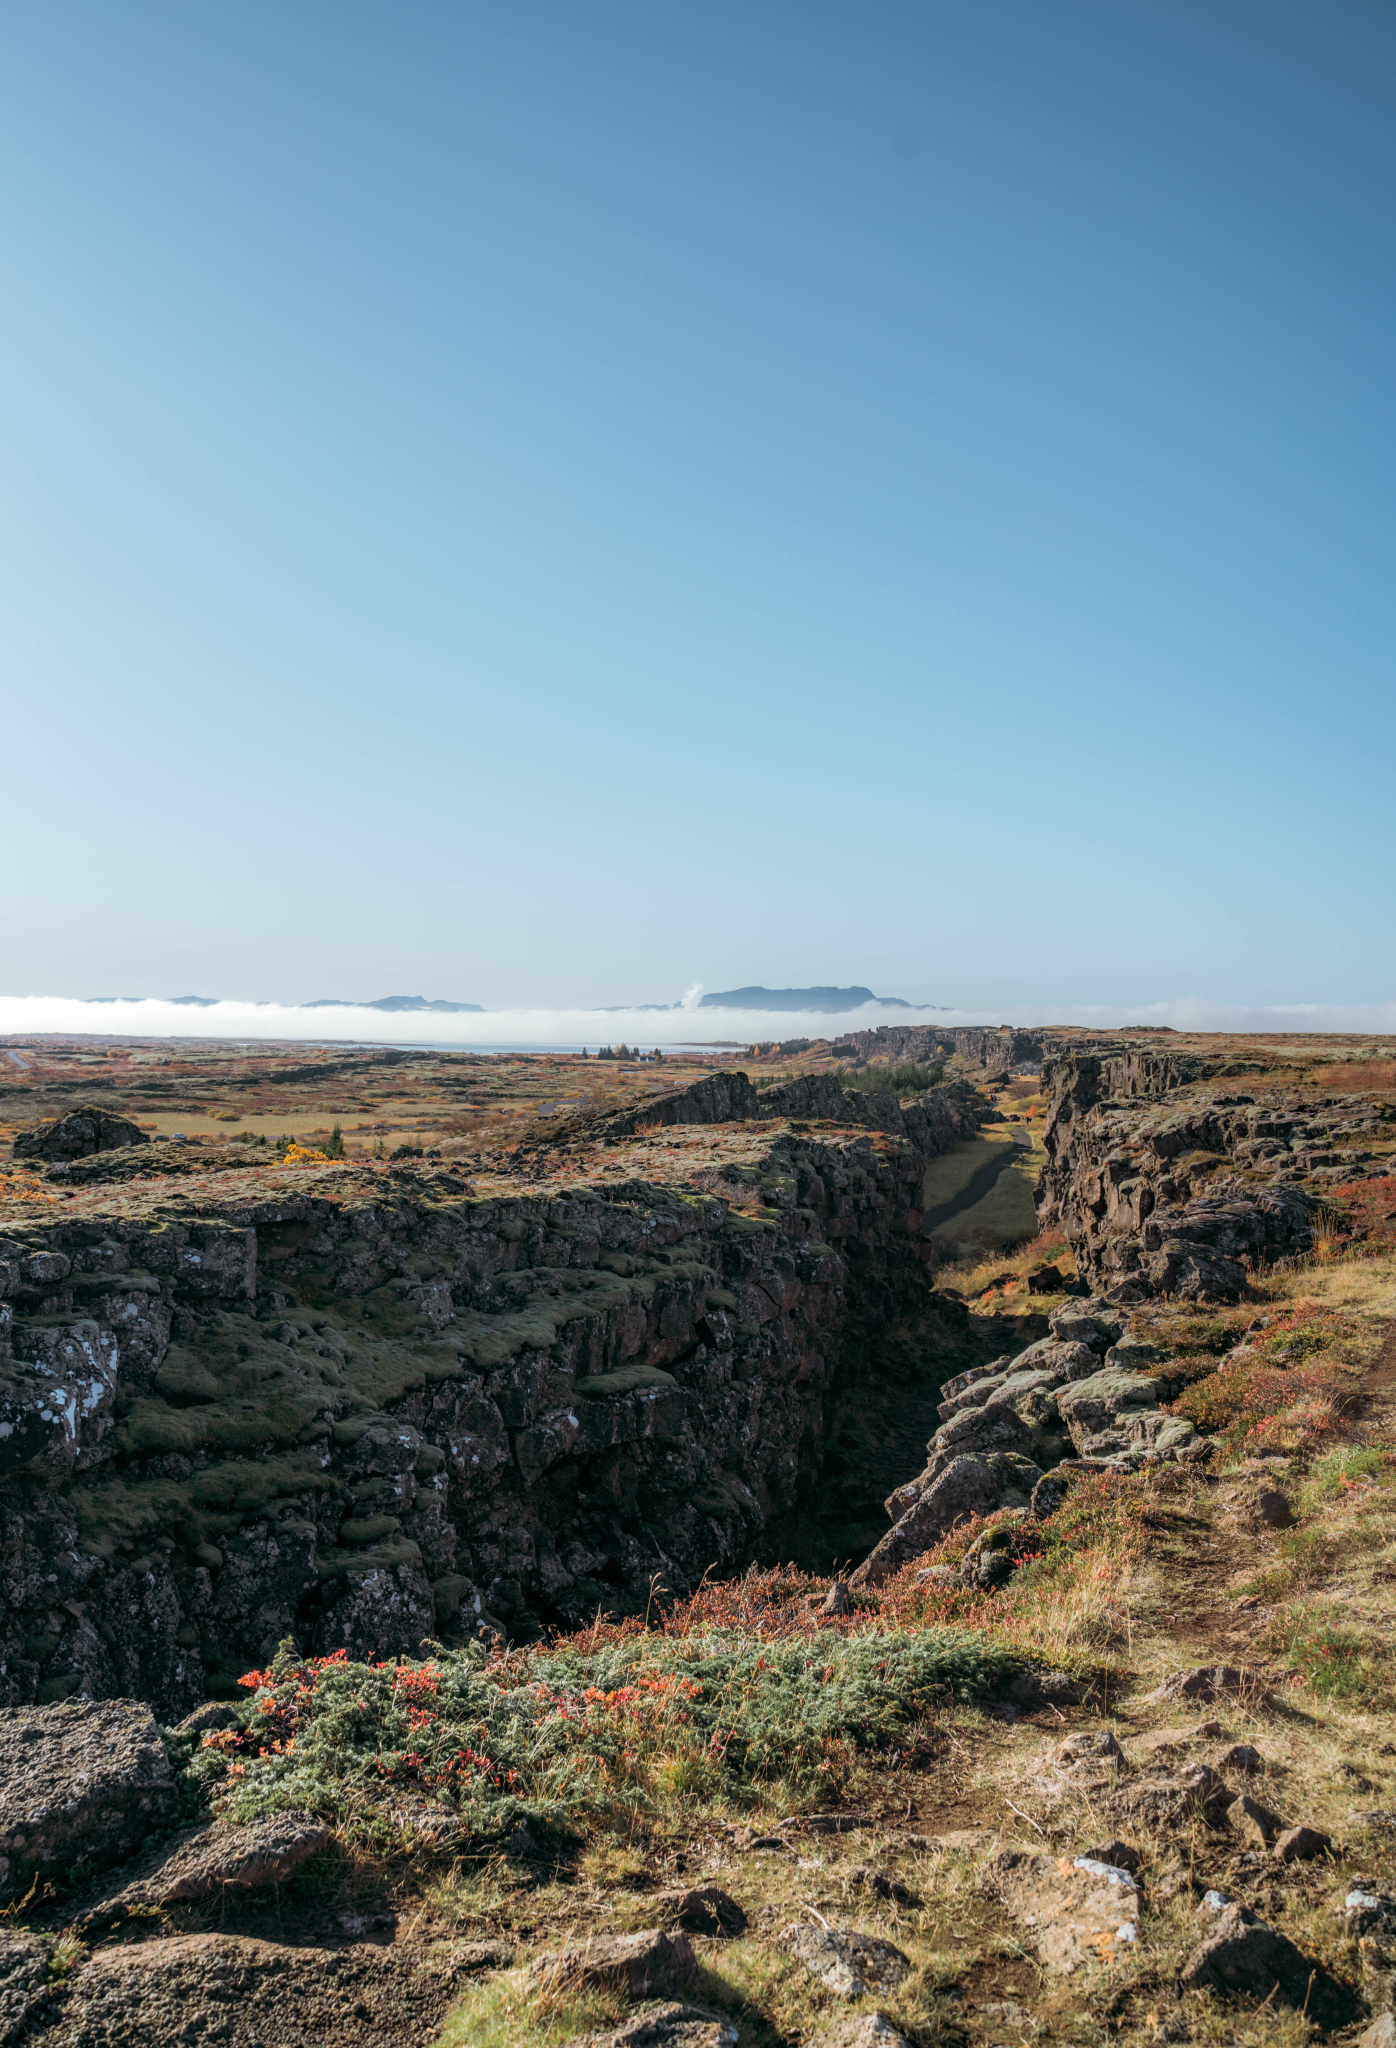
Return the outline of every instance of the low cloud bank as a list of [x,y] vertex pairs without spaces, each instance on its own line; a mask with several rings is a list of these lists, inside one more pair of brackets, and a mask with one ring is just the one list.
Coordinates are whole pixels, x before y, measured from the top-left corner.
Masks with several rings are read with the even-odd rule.
[[1370,1035],[1396,1033],[1396,1002],[1363,1005],[1303,1004],[1245,1007],[1188,995],[1145,1006],[1015,1004],[974,1008],[909,1008],[892,1014],[874,1004],[836,1017],[814,1012],[766,1012],[685,1007],[660,1010],[515,1009],[466,1014],[403,1013],[390,1016],[364,1007],[326,1010],[232,1001],[195,1009],[160,999],[83,1001],[48,997],[0,997],[0,1036],[73,1035],[378,1043],[500,1048],[589,1047],[624,1041],[631,1045],[671,1047],[716,1041],[784,1040],[800,1036],[823,1037],[884,1025],[1063,1024],[1094,1028],[1169,1024],[1179,1030],[1269,1033],[1324,1032]]

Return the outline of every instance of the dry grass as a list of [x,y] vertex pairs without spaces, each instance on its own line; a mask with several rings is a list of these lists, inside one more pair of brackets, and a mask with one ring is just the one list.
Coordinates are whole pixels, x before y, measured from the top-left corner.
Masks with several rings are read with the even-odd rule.
[[[866,1826],[847,1836],[790,1836],[789,1852],[739,1852],[720,1804],[657,1821],[624,1854],[594,1844],[579,1861],[573,1925],[643,1926],[649,1889],[671,1882],[719,1882],[744,1904],[753,1924],[741,1942],[702,1945],[702,2000],[737,2017],[749,2048],[806,2040],[836,2015],[833,2003],[771,1943],[779,1926],[809,1910],[895,1941],[914,1966],[898,1998],[877,2000],[914,2042],[1052,2039],[1086,2043],[1310,2044],[1323,2037],[1318,2019],[1361,2021],[1362,1962],[1333,1908],[1353,1879],[1396,1889],[1396,1832],[1372,1832],[1355,1815],[1396,1807],[1396,1735],[1387,1680],[1396,1543],[1396,1435],[1385,1395],[1374,1408],[1339,1402],[1321,1429],[1296,1428],[1284,1457],[1256,1461],[1253,1441],[1222,1448],[1211,1469],[1088,1479],[1058,1515],[1049,1540],[998,1593],[935,1584],[919,1574],[962,1557],[983,1524],[959,1530],[839,1626],[853,1636],[948,1623],[980,1629],[1043,1661],[1096,1673],[1093,1703],[1006,1723],[972,1705],[948,1707],[923,1721],[912,1753],[896,1761],[855,1760],[836,1795]],[[1233,1311],[1152,1307],[1146,1320],[1205,1375],[1258,1312],[1274,1319],[1255,1356],[1253,1406],[1293,1392],[1323,1359],[1351,1385],[1377,1358],[1396,1299],[1396,1258],[1385,1255],[1268,1277],[1264,1302]],[[1114,1970],[1047,1978],[995,1884],[990,1853],[1001,1840],[1075,1855],[1123,1833],[1140,1849],[1146,1906],[1137,1951]],[[1140,1769],[1212,1761],[1233,1741],[1253,1744],[1265,1761],[1250,1789],[1287,1823],[1303,1821],[1331,1835],[1339,1862],[1276,1867],[1226,1827],[1123,1828],[1117,1801]],[[1244,1900],[1295,1941],[1317,1970],[1318,2003],[1306,2015],[1278,2004],[1177,1993],[1178,1972],[1207,1929],[1197,1902],[1211,1885]],[[759,1632],[809,1628],[813,1581],[775,1573],[704,1591],[667,1623],[681,1633],[721,1618]],[[562,2039],[550,2013],[525,2010],[516,1978],[473,1993],[447,2040],[497,2043]],[[1254,1670],[1259,1680],[1246,1697],[1194,1705],[1153,1701],[1151,1691],[1172,1670],[1220,1660]],[[1106,1727],[1120,1741],[1127,1765],[1082,1778],[1061,1761],[1064,1734]],[[1273,1532],[1251,1508],[1259,1478],[1285,1488],[1296,1520]],[[854,1881],[858,1865],[872,1865],[902,1886],[912,1903],[880,1900]],[[759,1794],[767,1826],[799,1806],[799,1788],[772,1781]],[[927,1847],[928,1836],[977,1823],[983,1830],[969,1849]]]
[[[1021,1297],[1018,1306],[1027,1306],[1026,1275],[1043,1264],[1055,1264],[1066,1278],[1075,1274],[1075,1263],[1063,1233],[1050,1229],[1010,1248],[989,1253],[975,1252],[954,1261],[946,1261],[937,1270],[937,1284],[961,1295],[964,1299],[986,1303],[995,1297]],[[1042,1296],[1042,1302],[1056,1299]]]

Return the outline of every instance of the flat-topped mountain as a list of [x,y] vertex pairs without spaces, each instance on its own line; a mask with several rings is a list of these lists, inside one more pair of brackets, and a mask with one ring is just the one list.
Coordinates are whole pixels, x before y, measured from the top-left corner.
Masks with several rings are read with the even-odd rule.
[[876,997],[870,989],[860,986],[771,989],[761,986],[747,986],[733,991],[705,993],[699,1007],[716,1007],[779,1011],[808,1011],[839,1013],[874,1003],[884,1006],[905,1008],[912,1007],[902,999]]

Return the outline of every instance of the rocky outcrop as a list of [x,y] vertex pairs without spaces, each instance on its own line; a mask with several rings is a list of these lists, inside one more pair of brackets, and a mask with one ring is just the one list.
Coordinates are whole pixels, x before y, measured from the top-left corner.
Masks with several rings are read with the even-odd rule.
[[216,1895],[226,1890],[245,1891],[281,1884],[305,1861],[331,1847],[332,1831],[307,1813],[288,1812],[241,1824],[209,1824],[194,1828],[159,1849],[137,1872],[82,1913],[81,1924],[88,1928],[111,1925],[139,1910]]
[[1114,1964],[1133,1951],[1139,1939],[1140,1891],[1131,1871],[1091,1856],[1066,1856],[1008,1847],[998,1850],[989,1865],[990,1874],[1018,1921],[1032,1934],[1043,1969],[1054,1975],[1065,1975],[1084,1967]]
[[1291,1941],[1242,1904],[1225,1905],[1209,1935],[1190,1958],[1182,1971],[1181,1984],[1185,1990],[1204,1989],[1268,1999],[1278,1996],[1280,2002],[1292,2005],[1306,2004],[1312,1996],[1317,1973],[1315,1967]]
[[647,2003],[644,2008],[606,2031],[574,2037],[564,2048],[737,2048],[739,2028],[728,2016],[681,2001],[664,2000]]
[[106,1151],[150,1143],[137,1124],[99,1107],[87,1106],[22,1131],[14,1140],[12,1151],[15,1159],[40,1159],[51,1162],[68,1162]]
[[177,1795],[169,1757],[149,1708],[125,1699],[0,1712],[0,1896],[24,1891],[34,1876],[71,1875],[85,1864],[117,1862],[174,1813]]
[[[652,1099],[589,1125],[591,1133],[605,1142],[616,1142],[637,1132],[684,1125],[724,1124],[755,1119],[785,1118],[862,1125],[905,1138],[927,1157],[937,1156],[970,1136],[990,1114],[982,1100],[966,1082],[953,1082],[929,1091],[915,1101],[904,1105],[893,1095],[869,1092],[845,1093],[836,1074],[807,1075],[759,1091],[742,1071],[709,1075],[682,1091]],[[564,1126],[558,1138],[571,1134]]]
[[637,2000],[687,1990],[697,1977],[697,1960],[691,1944],[684,1934],[660,1930],[600,1935],[539,1956],[529,1966],[527,1981],[554,1990],[564,1987],[573,1991],[610,1986]]
[[449,2006],[465,1991],[475,1970],[469,1944],[439,1945],[424,1956],[413,1944],[352,1943],[324,1948],[209,1931],[110,1944],[90,1951],[40,2008],[29,2035],[49,2048],[96,2048],[96,2044],[140,2044],[140,2048],[181,2048],[192,2041],[312,2048],[331,2040],[348,2048],[428,2048],[438,2037]]
[[775,1936],[776,1944],[833,1996],[849,2002],[879,1991],[893,1992],[912,1968],[908,1957],[891,1943],[856,1930],[794,1921]]
[[[1054,1513],[1063,1489],[1053,1486],[1052,1474],[1085,1466],[1120,1470],[1198,1455],[1204,1448],[1191,1422],[1161,1412],[1157,1381],[1131,1364],[1147,1347],[1130,1345],[1123,1313],[1100,1297],[1060,1308],[1049,1320],[1050,1335],[1012,1356],[1006,1356],[945,1381],[940,1405],[941,1425],[927,1445],[928,1462],[920,1474],[889,1496],[886,1506],[894,1525],[849,1579],[852,1586],[876,1587],[968,1519],[1010,1509]],[[981,1582],[993,1583],[992,1571],[980,1571]]]
[[447,1171],[330,1169],[292,1186],[266,1167],[181,1189],[90,1190],[0,1242],[0,1697],[17,1705],[81,1695],[146,1699],[171,1723],[209,1697],[237,1697],[236,1679],[291,1635],[303,1651],[378,1657],[499,1625],[516,1632],[644,1607],[656,1586],[678,1592],[755,1553],[761,1534],[819,1486],[833,1395],[870,1370],[898,1314],[930,1292],[918,1234],[925,1158],[974,1128],[966,1090],[936,1091],[910,1112],[872,1098],[889,1129],[815,1120],[845,1099],[796,1090],[809,1122],[761,1096],[754,1114],[729,1121],[685,1138],[646,1105],[651,1137],[616,1135],[530,1192],[475,1192]]
[[1048,1061],[1043,1070],[1051,1098],[1037,1198],[1040,1222],[1064,1229],[1084,1278],[1113,1301],[1126,1303],[1163,1293],[1182,1299],[1221,1301],[1239,1299],[1249,1270],[1306,1250],[1311,1242],[1312,1199],[1295,1183],[1350,1179],[1386,1168],[1363,1143],[1384,1122],[1382,1106],[1363,1098],[1327,1098],[1316,1102],[1220,1093],[1207,1080],[1212,1064],[1194,1056],[1132,1049],[1112,1058],[1092,1054]]
[[957,1055],[965,1065],[993,1073],[1005,1072],[1016,1066],[1038,1063],[1043,1057],[1043,1042],[1038,1035],[1007,1027],[884,1026],[839,1036],[834,1048],[836,1055],[864,1062],[904,1061],[933,1062]]

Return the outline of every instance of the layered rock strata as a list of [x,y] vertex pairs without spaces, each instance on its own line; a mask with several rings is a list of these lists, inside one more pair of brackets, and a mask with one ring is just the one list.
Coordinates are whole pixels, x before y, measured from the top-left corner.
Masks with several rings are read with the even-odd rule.
[[1361,1097],[1328,1097],[1318,1101],[1220,1092],[1201,1058],[1133,1051],[1111,1058],[1094,1055],[1047,1061],[1043,1079],[1051,1094],[1045,1164],[1037,1189],[1039,1221],[1063,1228],[1084,1279],[1115,1302],[1141,1301],[1153,1293],[1210,1302],[1239,1299],[1250,1269],[1307,1250],[1311,1243],[1312,1199],[1296,1182],[1317,1186],[1389,1169],[1390,1159],[1368,1145],[1391,1116],[1379,1103]]
[[261,1168],[181,1182],[83,1190],[12,1230],[0,1249],[0,1704],[123,1696],[147,1700],[171,1722],[294,1636],[303,1651],[379,1657],[500,1622],[561,1621],[643,1606],[653,1586],[678,1590],[751,1555],[760,1531],[817,1484],[832,1392],[872,1366],[879,1340],[926,1279],[918,1231],[926,1157],[970,1134],[983,1108],[965,1087],[940,1089],[914,1109],[807,1089],[806,1122],[720,1076],[727,1097],[645,1105],[647,1136],[612,1127],[593,1150],[542,1160],[536,1186],[470,1186],[447,1171]]

